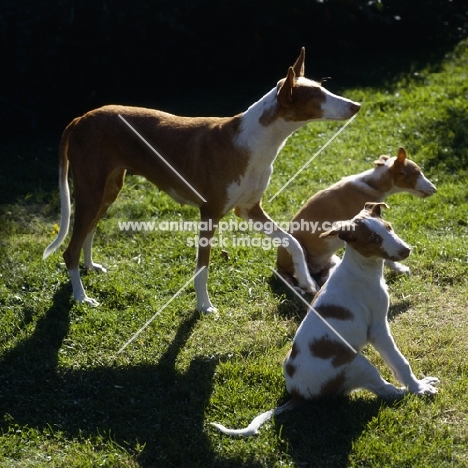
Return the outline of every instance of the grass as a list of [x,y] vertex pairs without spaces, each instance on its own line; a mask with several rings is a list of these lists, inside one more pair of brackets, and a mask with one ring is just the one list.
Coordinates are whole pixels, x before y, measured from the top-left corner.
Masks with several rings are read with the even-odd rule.
[[[213,250],[209,289],[219,313],[202,316],[194,310],[195,294],[191,284],[166,309],[158,312],[194,273],[195,249],[187,245],[187,232],[122,233],[118,228],[119,220],[198,220],[195,209],[179,206],[139,177],[129,177],[122,194],[99,225],[94,257],[108,267],[108,275],[90,274],[82,277],[88,294],[102,303],[96,310],[71,302],[71,292],[61,255],[41,261],[43,248],[53,239],[59,211],[55,168],[42,168],[41,159],[49,160],[54,143],[22,141],[2,146],[18,161],[35,151],[36,180],[23,163],[15,168],[20,196],[1,205],[0,326],[0,467],[242,467],[345,467],[457,467],[468,466],[468,386],[466,298],[468,274],[466,240],[468,217],[468,143],[466,135],[468,42],[461,43],[435,74],[421,69],[384,88],[349,89],[344,94],[364,104],[356,120],[270,204],[266,201],[332,136],[342,123],[314,123],[293,134],[278,159],[263,205],[276,221],[288,221],[311,194],[345,175],[367,169],[380,153],[394,154],[402,144],[439,189],[435,196],[422,200],[404,194],[391,196],[385,217],[414,249],[407,263],[413,272],[410,277],[389,277],[391,298],[390,323],[396,341],[417,376],[432,375],[440,377],[440,394],[433,400],[409,396],[394,404],[385,403],[363,390],[346,398],[330,399],[294,410],[265,425],[256,438],[238,440],[221,436],[208,423],[216,420],[230,426],[244,426],[252,417],[286,400],[281,364],[306,308],[285,290],[268,268],[275,265],[275,251],[260,248],[251,249],[228,243],[228,257],[219,249]],[[365,351],[387,379],[394,380],[379,356],[370,348]],[[118,351],[141,326],[155,316],[150,325],[119,355]]]

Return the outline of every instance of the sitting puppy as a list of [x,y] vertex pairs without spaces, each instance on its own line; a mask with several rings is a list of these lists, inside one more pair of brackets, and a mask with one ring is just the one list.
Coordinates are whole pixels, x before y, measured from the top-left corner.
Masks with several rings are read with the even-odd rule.
[[[360,388],[368,389],[380,397],[391,399],[400,397],[408,392],[420,395],[434,395],[438,391],[433,385],[439,381],[434,377],[426,377],[420,380],[415,377],[408,362],[397,348],[390,332],[387,317],[389,298],[383,275],[384,260],[400,261],[408,257],[411,249],[394,232],[389,224],[380,218],[380,209],[385,203],[366,203],[364,209],[350,221],[345,221],[331,230],[322,234],[323,238],[339,238],[346,242],[346,249],[342,260],[315,298],[307,315],[297,330],[292,347],[283,365],[287,391],[294,397],[284,405],[257,416],[246,429],[228,429],[219,424],[213,424],[224,434],[246,436],[255,434],[263,423],[273,416],[293,407],[302,400],[310,400],[329,395],[343,395]],[[383,379],[376,368],[360,353],[367,343],[372,344],[405,387],[399,388]]]
[[[406,150],[400,146],[396,157],[390,157],[383,155],[374,162],[374,168],[358,174],[346,177],[329,187],[313,195],[292,219],[289,231],[300,243],[304,251],[309,272],[321,286],[326,280],[332,268],[340,261],[335,252],[344,246],[344,242],[337,236],[320,236],[320,229],[324,223],[333,223],[340,220],[350,219],[360,211],[365,202],[381,202],[390,195],[400,192],[407,192],[422,198],[433,194],[437,191],[435,186],[425,177],[418,166],[412,161],[407,158]],[[294,268],[291,256],[284,247],[279,246],[277,256],[277,270],[289,283],[293,285]],[[409,267],[387,260],[387,266],[400,273],[409,273]],[[314,225],[315,231],[310,230]]]

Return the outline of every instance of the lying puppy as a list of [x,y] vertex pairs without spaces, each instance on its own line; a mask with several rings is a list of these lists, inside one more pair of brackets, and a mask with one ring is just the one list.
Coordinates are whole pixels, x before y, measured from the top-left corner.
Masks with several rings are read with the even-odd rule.
[[[273,416],[293,407],[302,400],[316,399],[323,396],[347,394],[356,389],[362,388],[370,390],[380,397],[392,399],[400,397],[408,392],[420,395],[433,395],[438,392],[434,386],[439,380],[434,377],[426,377],[420,380],[415,377],[408,362],[397,348],[390,332],[387,317],[389,298],[383,275],[384,260],[400,261],[408,257],[411,249],[394,232],[389,224],[380,218],[380,209],[385,203],[366,203],[364,209],[350,221],[345,221],[331,230],[322,234],[323,238],[339,238],[347,243],[342,261],[316,296],[308,313],[298,329],[291,349],[284,363],[284,372],[287,390],[294,397],[284,405],[268,411],[256,417],[246,429],[228,429],[219,424],[213,424],[224,434],[248,436],[255,434],[263,423]],[[367,343],[372,344],[392,370],[396,378],[406,387],[398,388],[383,379],[376,368],[360,353]]]
[[[424,176],[420,168],[412,161],[407,158],[406,150],[400,146],[396,157],[390,157],[383,155],[374,162],[374,168],[358,174],[346,177],[331,186],[313,195],[292,219],[289,231],[300,243],[304,251],[309,272],[322,285],[328,277],[331,269],[336,265],[339,259],[334,253],[344,246],[344,242],[337,236],[331,236],[321,237],[320,227],[326,223],[332,223],[341,220],[352,218],[362,207],[367,202],[381,202],[390,195],[400,192],[407,192],[422,198],[433,194],[437,191],[435,186]],[[291,285],[294,274],[294,266],[290,255],[285,248],[280,246],[277,255],[277,270]],[[387,266],[400,273],[409,273],[409,267],[387,260]],[[315,227],[315,231],[311,232],[311,227]]]

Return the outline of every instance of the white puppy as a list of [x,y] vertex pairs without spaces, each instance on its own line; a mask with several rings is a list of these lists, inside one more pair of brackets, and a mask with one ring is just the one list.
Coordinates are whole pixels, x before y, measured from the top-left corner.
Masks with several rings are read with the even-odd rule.
[[[315,298],[309,311],[297,331],[292,347],[283,365],[287,391],[294,397],[284,405],[257,416],[247,428],[238,430],[214,424],[221,431],[229,435],[253,435],[263,423],[273,416],[293,407],[301,400],[310,400],[329,395],[343,395],[360,388],[368,389],[384,399],[400,397],[408,392],[420,395],[434,395],[438,391],[433,385],[439,381],[434,377],[426,377],[420,380],[415,377],[408,362],[398,349],[391,334],[387,319],[389,297],[383,275],[384,260],[399,261],[405,259],[410,253],[409,246],[396,235],[389,224],[380,218],[380,209],[385,203],[366,203],[364,209],[350,221],[343,222],[321,236],[328,237],[339,236],[346,244],[345,253],[342,260]],[[383,379],[376,368],[360,353],[367,343],[372,344],[392,370],[395,376],[405,387],[399,388]]]

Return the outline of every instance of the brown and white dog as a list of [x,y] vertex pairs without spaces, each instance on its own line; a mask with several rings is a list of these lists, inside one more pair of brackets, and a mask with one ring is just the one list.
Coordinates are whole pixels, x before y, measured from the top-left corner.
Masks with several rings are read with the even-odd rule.
[[[330,270],[340,261],[335,252],[344,246],[344,242],[337,236],[331,237],[321,237],[321,227],[325,225],[331,226],[334,222],[351,218],[360,211],[365,202],[382,202],[390,195],[401,192],[406,192],[422,198],[432,195],[437,191],[436,187],[426,178],[417,164],[407,158],[407,151],[400,146],[396,157],[382,156],[374,162],[374,168],[361,173],[345,177],[331,186],[314,194],[296,214],[291,221],[288,231],[298,240],[304,251],[309,272],[320,286],[325,282],[329,275]],[[286,249],[280,246],[277,253],[277,271],[292,285],[295,272],[292,258]],[[390,261],[386,261],[387,266],[400,273],[409,273],[409,268],[401,264]]]
[[[204,312],[214,311],[207,289],[208,269],[212,237],[221,218],[233,208],[238,216],[270,226],[272,221],[262,209],[261,200],[272,173],[272,164],[287,139],[295,130],[314,120],[347,120],[359,111],[360,105],[342,97],[332,94],[319,84],[304,77],[305,48],[293,66],[289,68],[286,78],[280,80],[275,87],[246,111],[233,117],[182,117],[151,109],[111,105],[91,111],[72,121],[64,131],[59,148],[59,182],[61,201],[61,226],[56,239],[45,249],[43,257],[47,257],[60,246],[68,232],[71,212],[68,179],[69,165],[73,174],[75,205],[74,224],[70,242],[63,255],[72,282],[74,300],[94,305],[99,303],[86,295],[78,270],[80,253],[83,247],[85,268],[106,271],[101,265],[93,262],[91,250],[94,232],[99,220],[117,196],[122,187],[126,170],[144,176],[178,202],[195,206],[200,209],[202,225],[207,227],[200,235],[194,285],[197,297],[197,308]],[[307,291],[315,292],[299,243],[289,234],[275,225],[274,229],[264,233],[270,236],[288,240],[299,286]]]
[[[364,388],[385,399],[397,398],[407,393],[422,395],[433,395],[437,393],[436,385],[439,380],[434,377],[426,377],[420,380],[415,377],[408,362],[398,349],[391,334],[387,319],[389,300],[386,284],[383,277],[383,266],[385,258],[394,261],[405,259],[410,253],[410,248],[394,232],[389,224],[380,218],[380,209],[385,203],[367,203],[362,211],[351,220],[343,222],[331,230],[321,234],[323,238],[338,237],[347,244],[342,260],[315,298],[308,313],[297,330],[292,347],[283,365],[287,391],[293,396],[286,404],[258,415],[246,429],[228,429],[219,424],[214,424],[219,430],[229,435],[247,436],[255,434],[263,423],[272,417],[295,406],[302,400],[313,400],[324,396],[349,394],[352,390]],[[383,379],[376,368],[360,353],[367,343],[371,343],[392,370],[396,378],[405,387],[399,388]]]

